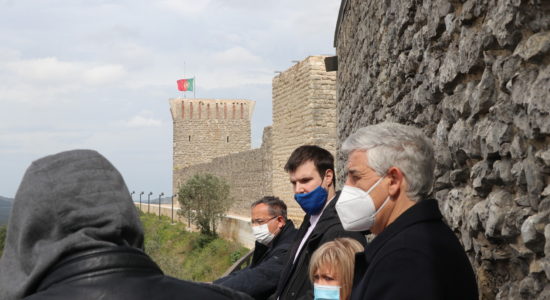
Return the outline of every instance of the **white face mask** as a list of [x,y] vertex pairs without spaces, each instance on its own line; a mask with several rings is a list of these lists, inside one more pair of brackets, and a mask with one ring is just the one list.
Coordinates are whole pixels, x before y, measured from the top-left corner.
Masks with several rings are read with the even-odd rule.
[[256,226],[252,226],[252,230],[256,241],[264,245],[268,245],[273,239],[276,236],[269,231],[267,223],[265,224]]
[[344,186],[337,203],[336,204],[336,209],[341,222],[344,229],[348,231],[363,231],[370,230],[374,222],[376,214],[384,207],[390,198],[390,197],[387,198],[378,210],[376,210],[374,202],[369,193],[381,182],[384,177],[382,177],[366,192],[359,188],[348,186]]

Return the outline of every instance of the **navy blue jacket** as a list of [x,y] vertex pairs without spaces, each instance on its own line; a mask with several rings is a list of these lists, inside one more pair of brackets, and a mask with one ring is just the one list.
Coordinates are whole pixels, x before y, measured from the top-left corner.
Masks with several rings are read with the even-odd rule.
[[296,236],[297,231],[292,221],[287,219],[286,224],[281,231],[268,246],[256,242],[251,265],[243,270],[237,271],[227,276],[214,281],[214,283],[234,289],[248,294],[257,300],[266,299],[275,292],[280,275],[288,259],[288,253],[293,242]]
[[356,259],[354,287],[351,296],[351,300],[370,299],[384,300],[415,299],[478,300],[478,292],[475,275],[463,248],[450,228],[443,222],[441,213],[435,200],[423,200],[409,208],[382,232],[369,244],[364,253],[357,254]]

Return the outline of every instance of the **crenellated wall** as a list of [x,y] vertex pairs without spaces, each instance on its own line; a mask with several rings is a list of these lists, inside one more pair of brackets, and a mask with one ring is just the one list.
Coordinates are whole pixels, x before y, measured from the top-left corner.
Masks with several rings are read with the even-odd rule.
[[251,129],[250,124],[255,102],[248,100],[193,99],[179,99],[170,99],[170,109],[173,121],[173,188],[176,189],[178,184],[181,180],[178,170],[193,165],[208,162],[214,158],[251,149]]
[[[453,1],[433,0],[413,1],[343,0],[335,42],[338,58],[337,86],[338,138],[340,143],[357,128],[385,121],[392,121],[421,127],[434,143],[437,163],[434,196],[438,199],[444,216],[463,244],[475,268],[483,299],[550,299],[550,89],[550,1],[479,0]],[[339,154],[339,165],[346,159]]]

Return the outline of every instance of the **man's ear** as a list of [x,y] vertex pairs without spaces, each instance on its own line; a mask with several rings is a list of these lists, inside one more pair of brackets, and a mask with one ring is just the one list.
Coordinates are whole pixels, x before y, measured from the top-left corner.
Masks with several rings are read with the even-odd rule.
[[330,187],[333,183],[334,175],[334,171],[330,169],[327,169],[325,173],[324,180],[325,182],[329,182],[328,183],[327,187]]
[[394,198],[400,194],[401,190],[405,179],[403,174],[399,168],[395,167],[390,167],[388,170],[386,177],[390,179],[389,188],[388,192],[391,197]]
[[278,224],[279,222],[278,227],[280,228],[284,227],[286,223],[286,221],[284,217],[282,216],[278,216],[277,218]]

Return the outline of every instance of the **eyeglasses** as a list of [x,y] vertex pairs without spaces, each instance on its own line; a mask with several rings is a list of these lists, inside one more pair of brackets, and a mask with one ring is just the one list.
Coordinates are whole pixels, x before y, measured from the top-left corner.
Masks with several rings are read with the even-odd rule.
[[274,219],[278,217],[276,216],[274,217],[273,217],[269,219],[265,220],[261,219],[255,219],[251,220],[251,225],[261,225],[265,224]]

